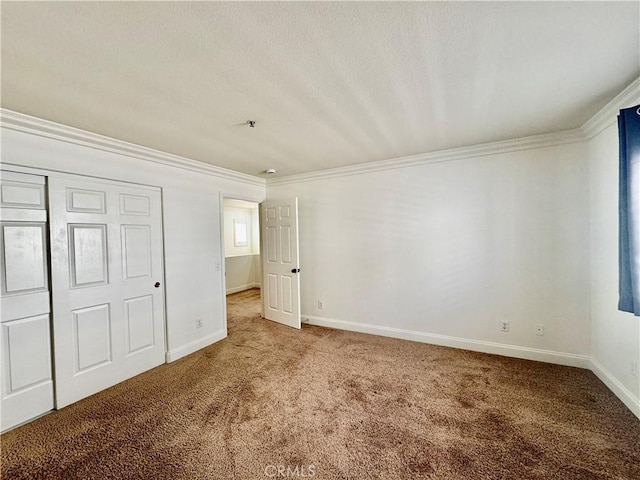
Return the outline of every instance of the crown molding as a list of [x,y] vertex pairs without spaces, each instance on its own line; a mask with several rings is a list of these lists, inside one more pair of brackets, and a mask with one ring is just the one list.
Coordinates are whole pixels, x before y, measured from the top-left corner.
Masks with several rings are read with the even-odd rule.
[[638,77],[582,126],[576,129],[438,151],[306,173],[266,179],[201,162],[78,129],[6,109],[0,109],[0,125],[4,128],[32,134],[144,160],[258,186],[274,186],[333,178],[459,160],[524,150],[548,147],[581,142],[592,138],[614,123],[619,110],[640,103],[640,77]]
[[267,179],[267,186],[272,186],[328,179],[337,177],[419,166],[429,164],[453,161],[524,150],[582,142],[585,138],[580,128],[558,132],[538,135],[451,149],[355,165],[271,179]]
[[633,81],[615,97],[585,123],[581,128],[586,139],[590,139],[597,135],[616,121],[619,110],[636,105],[640,102],[640,76]]
[[127,142],[46,120],[2,108],[0,112],[0,124],[2,128],[44,137],[143,160],[205,174],[258,186],[264,186],[266,182],[264,178],[257,177],[198,161]]

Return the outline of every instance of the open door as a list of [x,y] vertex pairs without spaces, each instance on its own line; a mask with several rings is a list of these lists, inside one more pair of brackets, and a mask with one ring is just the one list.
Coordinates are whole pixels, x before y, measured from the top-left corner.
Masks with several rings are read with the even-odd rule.
[[266,319],[299,329],[301,328],[299,267],[298,236],[298,217],[297,198],[279,201],[267,201],[261,204],[261,236],[263,243],[262,255],[263,287],[262,298],[264,315]]

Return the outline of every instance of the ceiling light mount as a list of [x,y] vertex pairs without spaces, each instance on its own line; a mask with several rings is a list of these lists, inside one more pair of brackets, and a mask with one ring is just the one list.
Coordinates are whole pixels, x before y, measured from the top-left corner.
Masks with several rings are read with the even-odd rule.
[[274,174],[276,173],[276,169],[270,168],[264,171],[266,172],[264,173],[269,174]]
[[249,127],[254,128],[256,124],[256,121],[252,120],[247,120],[246,123]]

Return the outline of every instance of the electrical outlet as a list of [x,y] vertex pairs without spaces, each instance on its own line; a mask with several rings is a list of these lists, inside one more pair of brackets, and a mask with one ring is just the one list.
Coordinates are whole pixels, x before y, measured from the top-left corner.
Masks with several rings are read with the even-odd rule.
[[634,377],[638,377],[638,361],[636,360],[632,360],[630,366],[630,372]]
[[320,300],[319,299],[317,303],[318,309],[322,310],[323,308],[323,301]]
[[540,336],[544,336],[544,325],[540,324],[536,324],[535,327],[536,335]]
[[220,261],[216,261],[215,266],[215,270],[217,271],[221,271],[221,263]]
[[203,325],[202,319],[197,319],[196,322],[196,328],[201,328]]
[[500,324],[500,331],[503,332],[509,332],[509,326],[510,326],[508,321],[501,321]]

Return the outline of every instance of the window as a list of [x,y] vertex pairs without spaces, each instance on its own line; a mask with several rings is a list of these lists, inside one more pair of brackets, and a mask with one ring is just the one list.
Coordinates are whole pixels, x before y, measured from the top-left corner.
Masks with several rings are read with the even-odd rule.
[[233,228],[234,236],[234,247],[244,247],[248,246],[248,236],[247,225],[246,220],[234,219],[234,230]]

